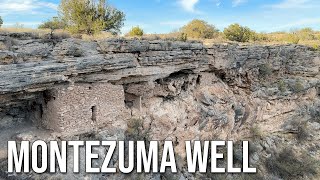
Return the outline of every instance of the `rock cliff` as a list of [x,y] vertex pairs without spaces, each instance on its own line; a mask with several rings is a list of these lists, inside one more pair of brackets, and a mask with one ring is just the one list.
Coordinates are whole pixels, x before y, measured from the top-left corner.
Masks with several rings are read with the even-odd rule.
[[[0,34],[0,140],[0,159],[6,159],[6,141],[12,139],[18,140],[53,139],[84,139],[97,138],[101,139],[170,140],[174,141],[179,159],[185,158],[184,140],[215,140],[219,139],[236,141],[249,140],[254,146],[250,161],[259,168],[259,173],[252,178],[267,179],[279,177],[285,179],[282,173],[272,173],[266,162],[287,147],[294,149],[296,154],[304,152],[315,159],[320,160],[319,142],[320,118],[320,53],[304,46],[296,45],[252,45],[218,44],[207,47],[198,42],[180,42],[157,40],[137,40],[111,39],[89,42],[78,39],[48,40],[36,39],[27,33]],[[93,91],[107,91],[105,97],[117,91],[114,96],[123,96],[112,101],[122,112],[121,120],[112,114],[106,123],[100,123],[73,133],[62,128],[58,130],[44,122],[54,121],[46,116],[48,111],[42,104],[48,104],[48,95],[62,88],[62,94],[82,92],[81,87],[93,86]],[[180,161],[178,174],[154,174],[142,175],[148,179],[173,178],[182,179],[205,178],[217,178],[207,174],[190,174],[186,172],[184,161]],[[60,96],[55,94],[60,101],[59,107],[68,106],[82,106],[89,101],[65,100],[71,96]],[[6,178],[8,176],[3,169],[5,160],[0,167],[0,177]],[[316,177],[315,173],[298,174],[303,178]],[[227,175],[223,178],[238,179],[240,175]],[[105,175],[84,175],[93,178],[105,178]],[[59,177],[76,178],[72,174],[59,175]],[[130,178],[124,175],[112,175],[113,178]],[[134,127],[143,133],[135,134]],[[61,121],[70,120],[64,116]],[[138,128],[132,125],[141,123]],[[23,174],[16,178],[25,178]],[[78,178],[85,176],[81,173]]]

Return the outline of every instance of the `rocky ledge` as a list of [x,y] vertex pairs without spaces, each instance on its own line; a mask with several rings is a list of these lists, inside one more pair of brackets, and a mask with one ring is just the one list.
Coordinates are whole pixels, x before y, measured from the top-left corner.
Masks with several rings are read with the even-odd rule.
[[[255,148],[250,158],[251,163],[258,167],[259,172],[253,179],[274,178],[291,179],[290,175],[275,171],[267,162],[277,160],[282,149],[289,147],[297,154],[305,153],[316,160],[320,159],[319,143],[320,135],[320,53],[308,47],[297,45],[253,45],[217,44],[207,47],[198,42],[180,42],[157,40],[140,40],[110,39],[91,42],[76,39],[50,40],[35,38],[29,33],[0,34],[0,137],[3,142],[12,139],[21,140],[25,139],[32,140],[42,137],[42,139],[118,139],[141,139],[166,140],[174,141],[179,158],[185,158],[183,142],[187,140],[209,140],[222,139],[235,141],[249,139]],[[66,131],[56,132],[43,127],[38,121],[45,118],[43,106],[37,106],[43,102],[48,103],[47,92],[55,92],[60,89],[57,94],[63,103],[68,103],[68,99],[63,99],[65,92],[76,93],[97,83],[106,83],[95,87],[107,87],[119,91],[115,100],[123,103],[116,104],[126,118],[118,119],[113,116],[107,117],[109,123],[100,125],[98,129],[71,134]],[[181,161],[178,174],[153,174],[143,175],[145,179],[176,178],[181,179],[218,178],[207,174],[190,174],[186,172],[185,165]],[[140,120],[138,131],[147,133],[132,134],[132,120]],[[300,173],[301,178],[318,177],[314,171]],[[104,94],[104,98],[113,98],[111,93],[92,88],[97,91],[96,96]],[[79,174],[77,178],[88,176],[96,178],[106,177],[98,174],[90,175]],[[248,178],[235,174],[224,176],[229,179]],[[67,174],[57,176],[70,179],[76,178],[74,175]],[[0,165],[0,177],[8,177]],[[79,101],[71,107],[77,107],[84,103]],[[127,178],[119,174],[111,178]],[[0,143],[1,147],[5,149],[5,143]],[[0,155],[6,152],[0,150]]]
[[[246,46],[242,46],[234,44],[220,44],[209,47],[204,47],[201,43],[193,42],[176,42],[157,40],[152,41],[140,40],[111,39],[94,42],[89,42],[76,39],[53,40],[33,39],[29,33],[15,34],[0,34],[0,94],[42,91],[57,84],[63,83],[108,81],[113,82],[117,81],[122,84],[133,82],[150,81],[166,77],[175,72],[184,71],[196,72],[213,71],[223,73],[228,76],[237,76],[250,75],[254,77],[247,77],[252,80],[256,78],[260,73],[283,72],[291,76],[299,75],[316,79],[319,74],[319,52],[315,52],[310,48],[298,45],[258,46],[252,45]],[[318,83],[314,80],[313,85]]]

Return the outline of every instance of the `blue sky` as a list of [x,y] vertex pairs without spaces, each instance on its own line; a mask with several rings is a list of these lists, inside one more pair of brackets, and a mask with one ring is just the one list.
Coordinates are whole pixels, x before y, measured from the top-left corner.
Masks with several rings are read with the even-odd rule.
[[[259,32],[265,32],[289,30],[305,27],[311,27],[320,31],[320,0],[270,0],[266,1],[258,0],[108,0],[109,4],[125,12],[126,16],[125,25],[122,30],[124,34],[133,26],[139,25],[148,33],[167,33],[176,30],[194,18],[203,19],[221,29],[235,22],[245,25]],[[0,0],[0,15],[4,21],[4,26],[9,27],[16,23],[20,23],[27,27],[37,28],[38,24],[57,15],[57,8],[59,4],[59,0]]]

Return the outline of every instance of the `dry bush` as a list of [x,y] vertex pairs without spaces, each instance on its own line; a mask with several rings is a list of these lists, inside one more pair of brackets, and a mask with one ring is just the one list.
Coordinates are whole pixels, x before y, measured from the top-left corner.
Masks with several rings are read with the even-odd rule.
[[285,40],[287,42],[293,44],[298,44],[300,40],[300,37],[296,34],[292,33],[294,34],[288,34]]
[[[249,42],[243,44],[252,44],[271,45],[292,44],[299,44],[308,46],[312,48],[312,50],[319,50],[320,48],[320,32],[315,31],[311,31],[311,34],[305,33],[303,33],[299,30],[292,33],[286,32],[281,32],[263,33],[259,33],[251,31],[249,38]],[[218,33],[220,34],[216,37],[212,39],[204,40],[203,41],[205,45],[210,45],[216,43],[223,43],[230,42],[230,41],[226,39],[223,33]]]
[[46,34],[51,33],[47,30],[42,30],[27,28],[19,28],[12,27],[8,28],[2,28],[1,27],[0,32],[7,33],[30,33],[32,38],[37,39],[41,38],[42,37]]
[[[297,43],[303,45],[309,46],[311,51],[312,50],[316,51],[320,50],[320,32],[316,31],[312,31],[308,30],[298,30],[293,33],[283,32],[263,33],[259,33],[251,31],[249,39],[250,41],[245,43],[237,42],[243,44],[252,44],[271,45],[280,44]],[[198,38],[191,36],[186,35],[178,31],[164,34],[143,34],[143,36],[138,39],[147,40],[156,40],[181,41],[194,40],[203,42],[203,44],[209,46],[213,44],[224,43],[228,43],[233,42],[227,39],[223,32],[215,32],[213,37],[209,39]],[[48,39],[48,34],[50,34],[50,29],[39,29],[23,28],[16,26],[18,27],[1,28],[0,32],[21,33],[31,33],[33,38],[37,39],[40,38],[44,39]],[[93,41],[110,38],[119,37],[118,35],[115,35],[109,32],[102,31],[102,32],[93,35],[77,34],[72,35],[72,37],[77,38],[81,38],[88,41]],[[63,39],[71,37],[70,33],[65,30],[56,30],[54,34],[54,39]],[[127,38],[133,38],[131,37],[124,37]]]
[[312,28],[302,28],[304,29],[300,29],[294,32],[301,40],[316,40],[317,38],[315,34],[315,30],[314,32]]
[[58,29],[53,36],[53,38],[57,38],[64,39],[70,38],[71,36],[67,31],[61,30],[59,31]]
[[[69,33],[66,31],[61,29],[59,30],[54,30],[56,31],[52,34],[48,33],[43,34],[39,34],[39,37],[42,39],[66,39],[71,37],[70,33]],[[50,31],[49,29],[48,32]]]
[[180,34],[179,32],[170,32],[172,33],[162,34],[144,34],[142,37],[142,39],[153,40],[157,40],[161,39],[164,40],[175,41],[177,39]]
[[316,107],[311,107],[310,109],[310,113],[311,119],[312,121],[320,123],[320,107],[314,106]]
[[194,19],[186,25],[181,28],[180,31],[180,32],[185,34],[188,36],[186,37],[201,39],[211,39],[215,37],[218,34],[219,30],[214,26],[209,24],[205,21],[204,20]]
[[53,35],[54,32],[59,29],[65,29],[66,27],[66,23],[57,17],[53,17],[52,19],[45,22],[44,22],[38,26],[38,29],[49,29],[50,31],[50,39],[54,38]]
[[227,39],[226,38],[222,32],[219,33],[218,33],[216,37],[212,39],[207,39],[203,40],[203,43],[206,45],[210,45],[220,43],[225,43],[232,42]]
[[127,123],[127,129],[125,133],[128,140],[139,141],[148,141],[149,139],[149,132],[148,130],[144,130],[143,125],[143,120],[141,119],[130,119]]
[[6,43],[0,42],[0,50],[7,50],[9,48],[4,44]]
[[291,120],[290,126],[291,124],[291,130],[295,135],[297,140],[302,143],[303,142],[307,140],[308,140],[308,139],[312,133],[312,132],[307,126],[307,121],[303,121],[297,118],[298,119],[296,119],[292,121]]
[[157,34],[145,34],[140,38],[143,40],[151,40],[149,41],[155,40],[159,40],[162,38]]
[[6,28],[2,28],[1,27],[0,32],[15,33],[49,33],[49,30],[44,30],[46,29],[42,30],[29,28],[22,28],[12,27],[8,27]]
[[268,38],[269,38],[270,42],[282,44],[284,44],[288,43],[288,36],[289,34],[285,32],[275,32],[267,34]]
[[140,37],[143,36],[144,32],[143,29],[138,26],[134,26],[136,27],[132,27],[130,31],[125,35],[127,36],[134,37],[138,37],[136,36]]
[[106,32],[102,31],[104,32],[97,33],[93,35],[82,34],[74,35],[74,37],[83,39],[84,40],[89,41],[93,41],[105,39],[117,37],[118,36],[114,35],[110,32]]
[[223,32],[227,39],[231,40],[232,41],[243,42],[247,42],[251,39],[254,34],[254,32],[247,27],[239,25],[240,24],[234,23],[236,24],[232,24],[226,28],[225,28]]
[[263,64],[259,65],[259,75],[261,78],[265,78],[272,74],[273,70],[270,64]]
[[183,33],[181,33],[177,38],[178,41],[181,41],[186,42],[188,38],[187,34]]
[[311,43],[310,45],[312,48],[312,50],[317,51],[319,51],[320,49],[320,45],[319,44],[315,44]]
[[266,33],[262,33],[265,38],[267,39],[259,41],[258,40],[259,43],[272,45],[277,44],[286,44],[291,43],[305,45],[311,47],[315,50],[317,50],[319,49],[320,39],[320,33],[316,31],[306,32],[302,29],[303,30],[298,30],[292,33],[286,32],[278,32]]
[[157,40],[174,41],[183,41],[185,42],[189,40],[196,40],[198,39],[193,39],[188,37],[185,33],[175,32],[171,32],[173,33],[161,34],[145,34],[140,38],[143,40]]
[[305,141],[306,140],[310,137],[310,133],[308,128],[307,127],[307,123],[302,123],[304,124],[300,124],[298,127],[298,130],[297,135],[296,135],[298,140],[301,142]]
[[271,173],[280,177],[280,178],[287,179],[300,179],[304,178],[304,176],[312,175],[313,176],[317,174],[318,174],[319,167],[319,163],[316,159],[312,157],[307,155],[307,152],[302,152],[302,154],[301,155],[297,155],[292,149],[292,148],[287,147],[289,148],[285,148],[279,153],[274,155],[268,159],[266,161],[266,167],[269,173]]
[[250,40],[256,42],[268,42],[270,41],[267,33],[259,33],[252,31],[251,34]]
[[[39,29],[21,28],[2,28],[1,27],[0,32],[9,33],[30,33],[32,38],[37,39],[48,39],[50,34],[50,29]],[[60,29],[61,30],[56,30],[52,38],[55,39],[64,39],[69,38],[71,37],[69,33],[67,31]]]
[[299,80],[294,81],[296,82],[290,86],[291,90],[295,93],[297,93],[301,92],[305,89],[302,81],[298,79]]
[[287,90],[287,86],[286,82],[281,79],[282,80],[279,80],[277,84],[279,91],[283,93],[284,92]]
[[250,129],[250,133],[252,138],[255,139],[261,139],[263,136],[263,134],[260,127],[257,125],[253,125]]

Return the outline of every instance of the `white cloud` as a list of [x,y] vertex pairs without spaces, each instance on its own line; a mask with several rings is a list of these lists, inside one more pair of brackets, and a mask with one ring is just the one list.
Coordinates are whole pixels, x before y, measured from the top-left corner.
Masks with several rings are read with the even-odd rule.
[[232,7],[236,7],[249,1],[247,0],[233,0],[232,3]]
[[160,25],[166,25],[175,27],[182,26],[188,23],[190,21],[186,21],[182,20],[183,21],[168,21],[160,22]]
[[279,26],[273,28],[273,30],[280,30],[294,28],[302,27],[306,27],[311,25],[315,25],[320,23],[320,18],[307,18],[305,19],[301,19],[297,21],[290,23]]
[[317,1],[309,0],[284,0],[281,2],[276,4],[266,5],[266,7],[268,7],[276,9],[286,9],[303,8],[314,8],[320,5],[315,2]]
[[23,26],[24,28],[24,26],[31,27],[36,27],[40,24],[42,23],[40,22],[28,22],[16,23],[18,22],[14,23],[12,22],[6,23],[6,22],[2,25],[5,27],[12,27],[17,25],[18,24]]
[[198,0],[179,0],[178,2],[181,7],[185,10],[189,12],[196,12],[195,7],[195,5],[200,1]]
[[58,5],[53,3],[45,2],[44,3],[40,3],[38,4],[44,7],[47,7],[54,10],[58,10]]
[[40,11],[47,8],[47,9],[56,10],[57,10],[58,6],[58,5],[53,3],[41,1],[39,0],[2,0],[0,3],[0,10],[1,14],[12,14],[25,12],[29,12],[35,14]]
[[216,5],[216,7],[220,7],[222,3],[221,0],[208,0],[210,1]]

